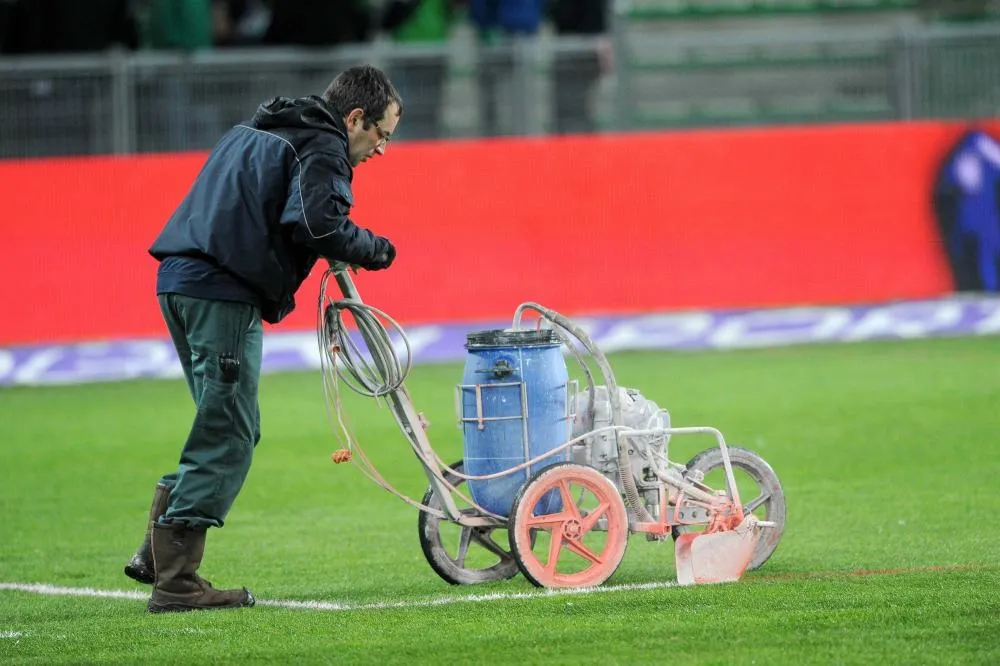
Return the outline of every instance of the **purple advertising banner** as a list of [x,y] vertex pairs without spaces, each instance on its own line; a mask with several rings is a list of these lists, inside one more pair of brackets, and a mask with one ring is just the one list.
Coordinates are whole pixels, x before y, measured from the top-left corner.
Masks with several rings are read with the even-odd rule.
[[[967,295],[934,300],[853,307],[823,307],[715,312],[701,311],[647,315],[579,318],[575,319],[606,353],[627,350],[693,350],[767,347],[797,344],[1000,334],[1000,297]],[[165,338],[62,345],[26,346],[0,349],[0,386],[62,384],[145,378],[180,378],[182,372],[171,342]],[[414,326],[406,330],[415,363],[455,362],[464,359],[466,334],[470,331],[509,327],[509,321]],[[263,372],[297,371],[320,368],[317,339],[313,333],[271,333],[264,337]]]

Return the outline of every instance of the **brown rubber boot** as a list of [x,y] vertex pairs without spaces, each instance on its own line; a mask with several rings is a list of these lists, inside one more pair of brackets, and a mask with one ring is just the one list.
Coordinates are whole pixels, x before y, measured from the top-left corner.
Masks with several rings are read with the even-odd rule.
[[151,532],[152,526],[167,510],[169,503],[169,496],[170,488],[164,484],[157,484],[150,510],[146,533],[142,544],[124,568],[124,574],[140,583],[153,584],[155,576],[153,559],[151,549]]
[[154,613],[210,609],[249,607],[255,604],[254,596],[246,589],[217,590],[207,581],[197,574],[205,549],[206,529],[191,529],[182,523],[165,524],[155,523],[152,529],[152,551],[155,565],[156,577],[152,594],[147,606],[149,611]]

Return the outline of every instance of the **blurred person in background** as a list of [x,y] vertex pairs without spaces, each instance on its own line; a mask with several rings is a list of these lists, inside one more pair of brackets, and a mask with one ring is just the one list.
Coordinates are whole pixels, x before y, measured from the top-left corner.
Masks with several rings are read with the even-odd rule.
[[136,0],[141,23],[142,47],[151,50],[171,50],[192,51],[210,49],[214,43],[214,13],[216,9],[212,0]]
[[272,0],[270,22],[263,38],[263,45],[312,50],[316,53],[302,53],[283,68],[288,88],[296,94],[303,94],[325,84],[329,69],[341,69],[364,59],[357,48],[337,48],[366,43],[373,37],[376,29],[376,16],[366,0]]
[[[98,153],[112,151],[112,136],[108,129],[108,118],[112,111],[112,101],[106,77],[64,72],[57,65],[42,73],[20,76],[8,83],[5,110],[6,116],[30,124],[30,130],[18,133],[4,146],[5,152],[38,156]],[[0,39],[0,48],[4,54],[25,55],[98,53],[113,49],[136,49],[139,41],[137,24],[129,0],[5,0],[2,5],[5,27]]]
[[383,153],[402,115],[402,100],[387,77],[373,66],[346,69],[333,80],[322,95],[299,98],[278,97],[261,105],[252,119],[229,130],[216,145],[191,188],[149,250],[160,263],[157,275],[157,298],[197,409],[176,469],[161,478],[155,489],[145,540],[125,568],[126,576],[154,586],[148,605],[150,613],[253,606],[254,598],[247,589],[218,590],[198,575],[209,527],[221,527],[248,474],[261,431],[258,392],[262,360],[263,322],[278,323],[295,308],[295,294],[320,257],[373,270],[387,269],[397,254],[391,242],[351,221],[353,168]]
[[2,46],[4,53],[16,54],[67,53],[102,51],[116,46],[128,49],[136,49],[139,41],[136,21],[130,0],[17,0],[6,0],[6,28]]
[[404,97],[408,99],[407,122],[402,138],[419,139],[436,139],[442,136],[445,87],[448,73],[448,57],[444,49],[450,36],[456,13],[456,2],[452,0],[390,0],[382,13],[381,28],[391,34],[396,43],[431,46],[426,53],[410,53],[391,62],[390,69],[393,80]]
[[[199,97],[210,97],[199,93],[201,82],[197,80],[180,64],[140,72],[138,78],[140,97],[154,101],[147,113],[140,113],[137,118],[137,128],[139,137],[157,137],[161,143],[141,146],[145,149],[175,151],[207,148],[227,124],[222,117],[221,109]],[[144,50],[189,53],[213,49],[218,34],[225,32],[226,26],[219,21],[219,14],[224,8],[223,0],[135,0],[140,23],[141,45]]]
[[[608,39],[599,39],[593,47],[582,50],[557,50],[554,63],[553,100],[552,105],[554,116],[553,128],[556,133],[589,133],[595,131],[593,94],[601,75],[611,70],[612,49]],[[576,36],[597,37],[607,34],[608,0],[551,0],[550,15],[556,34],[560,36]]]
[[270,21],[270,8],[264,0],[135,0],[144,10],[147,33],[143,44],[149,49],[177,49],[189,51],[218,47],[260,44]]
[[8,31],[8,26],[17,0],[0,0],[0,53],[5,53],[4,44],[9,40]]
[[[510,84],[514,69],[514,44],[516,40],[536,36],[542,23],[544,6],[544,0],[468,0],[469,19],[477,31],[481,48],[478,60],[477,76],[480,110],[480,131],[485,136],[496,136],[502,134],[504,129],[497,113],[504,86]],[[527,91],[510,91],[505,97],[519,99],[527,95]],[[511,121],[509,131],[516,130]]]
[[372,11],[365,0],[272,0],[270,24],[263,38],[264,43],[274,45],[317,46],[330,46],[368,41],[373,33],[374,23]]
[[216,46],[227,47],[261,45],[271,21],[271,6],[264,0],[225,0],[214,4],[215,42]]

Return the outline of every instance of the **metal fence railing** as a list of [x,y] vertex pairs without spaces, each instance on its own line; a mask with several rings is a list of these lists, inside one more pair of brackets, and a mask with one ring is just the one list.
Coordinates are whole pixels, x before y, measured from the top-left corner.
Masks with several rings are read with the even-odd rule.
[[621,69],[623,98],[629,100],[627,123],[630,128],[928,118],[1000,115],[1000,23],[971,26],[927,26],[913,23],[829,28],[810,26],[787,31],[687,32],[666,37],[657,31],[636,34],[619,50],[630,65]]
[[994,24],[978,27],[968,26],[960,29],[939,27],[923,31],[918,38],[910,38],[905,46],[905,65],[910,68],[904,83],[909,108],[905,109],[906,117],[925,118],[972,117],[1000,117],[1000,26]]
[[336,71],[360,61],[385,66],[403,94],[407,115],[399,130],[401,139],[724,125],[854,120],[1000,116],[1000,25],[930,26],[913,22],[878,26],[801,27],[791,30],[666,31],[618,22],[609,43],[599,39],[539,37],[480,47],[472,40],[457,39],[444,46],[397,45],[382,41],[363,46],[330,50],[223,50],[193,54],[127,53],[0,58],[0,158],[199,149],[209,148],[226,128],[250,116],[259,103],[275,95],[319,94]]

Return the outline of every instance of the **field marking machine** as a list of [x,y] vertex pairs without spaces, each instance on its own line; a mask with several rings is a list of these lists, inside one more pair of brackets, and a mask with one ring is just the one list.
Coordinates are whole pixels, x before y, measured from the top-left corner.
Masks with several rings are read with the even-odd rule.
[[[419,509],[418,538],[430,567],[450,584],[468,584],[511,578],[520,573],[536,586],[549,588],[601,586],[621,564],[630,534],[641,533],[654,542],[674,538],[676,577],[680,585],[737,581],[749,569],[760,567],[777,548],[785,526],[785,496],[778,478],[768,463],[752,450],[728,445],[720,431],[711,427],[672,427],[669,413],[634,389],[619,386],[606,357],[579,324],[539,303],[525,302],[516,308],[510,328],[468,333],[464,372],[454,391],[457,419],[463,435],[463,458],[446,464],[430,445],[427,423],[403,384],[412,364],[410,344],[402,328],[389,315],[361,301],[348,266],[334,263],[324,274],[320,288],[317,333],[326,403],[343,448],[333,454],[334,463],[353,461],[372,480]],[[384,479],[347,428],[339,392],[343,384],[360,394],[385,401],[430,482],[419,502],[402,494]],[[668,458],[670,438],[691,435],[714,437],[715,445],[694,456],[686,465]]]

